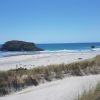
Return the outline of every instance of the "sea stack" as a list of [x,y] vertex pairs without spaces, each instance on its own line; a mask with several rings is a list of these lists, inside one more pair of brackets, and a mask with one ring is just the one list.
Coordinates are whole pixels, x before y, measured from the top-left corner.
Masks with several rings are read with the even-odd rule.
[[37,47],[35,43],[22,41],[14,40],[10,41],[8,41],[4,43],[1,47],[1,51],[43,51],[43,49]]

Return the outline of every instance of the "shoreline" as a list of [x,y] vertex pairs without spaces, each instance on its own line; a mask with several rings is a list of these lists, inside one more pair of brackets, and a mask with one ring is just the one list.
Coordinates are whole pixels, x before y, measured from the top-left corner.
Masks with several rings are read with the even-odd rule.
[[63,64],[61,63],[67,64],[72,63],[77,61],[81,61],[86,59],[90,59],[98,55],[100,55],[100,51],[96,52],[89,52],[85,53],[81,52],[75,53],[59,52],[53,53],[42,53],[34,55],[20,55],[16,56],[4,57],[0,58],[0,71],[6,71],[12,69],[16,69],[17,66],[18,68],[21,67],[29,69],[41,66],[45,66],[53,64]]

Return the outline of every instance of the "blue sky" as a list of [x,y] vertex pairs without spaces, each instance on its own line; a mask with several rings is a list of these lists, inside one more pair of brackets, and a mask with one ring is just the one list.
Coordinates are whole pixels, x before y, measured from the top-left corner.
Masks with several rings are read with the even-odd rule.
[[2,43],[9,40],[20,40],[31,41],[37,43],[56,43],[79,42],[99,42],[100,40],[100,0],[0,0],[0,43]]

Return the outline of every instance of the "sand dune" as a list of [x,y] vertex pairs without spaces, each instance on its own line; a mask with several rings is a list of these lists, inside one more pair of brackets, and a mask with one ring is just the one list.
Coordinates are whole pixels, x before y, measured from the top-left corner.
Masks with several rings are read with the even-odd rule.
[[76,77],[64,78],[66,79],[51,82],[49,83],[43,84],[39,86],[35,87],[29,87],[29,88],[17,93],[4,97],[1,97],[0,100],[74,100],[74,98],[75,98],[85,90],[89,90],[92,87],[96,86],[97,83],[100,82],[100,75],[89,75],[91,76]]

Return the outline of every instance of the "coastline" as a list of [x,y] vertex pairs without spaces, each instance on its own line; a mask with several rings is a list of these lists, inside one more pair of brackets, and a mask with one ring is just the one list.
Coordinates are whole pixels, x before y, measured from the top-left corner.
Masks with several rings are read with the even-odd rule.
[[[73,74],[76,73],[75,76],[73,75],[69,77],[66,77],[66,76],[60,79],[60,78],[56,80],[57,79],[53,79],[53,81],[49,81],[51,82],[44,80],[43,83],[45,84],[41,84],[42,81],[40,81],[39,85],[35,86],[35,85],[31,87],[24,89],[21,91],[17,91],[13,93],[13,92],[9,95],[8,95],[1,97],[0,98],[2,100],[16,100],[16,98],[20,100],[23,98],[26,100],[30,95],[30,97],[35,99],[36,100],[47,100],[48,97],[48,100],[65,100],[66,97],[66,99],[75,100],[73,99],[84,92],[84,90],[88,91],[91,87],[95,87],[100,80],[100,76],[99,72],[97,76],[97,74],[94,74],[92,73],[96,71],[93,66],[96,65],[91,66],[92,63],[90,62],[89,68],[90,66],[91,71],[86,74],[86,76],[85,77],[83,72],[84,70],[83,68],[83,71],[81,70],[83,74],[82,74],[83,76],[77,76],[77,71],[80,71],[76,68],[78,70],[74,70],[74,66],[72,66],[74,71]],[[34,55],[22,55],[16,56],[4,57],[0,58],[0,71],[5,71],[13,69],[20,68],[20,67],[29,69],[39,67],[39,66],[41,67],[54,64],[63,64],[61,63],[67,64],[79,61],[84,61],[85,60],[90,59],[100,54],[99,50],[98,52],[85,52],[71,53],[65,52],[47,53],[42,53]],[[17,78],[15,79],[19,78],[18,74],[17,76],[16,74]],[[93,67],[93,72],[91,72],[92,71],[91,67],[92,69]],[[87,68],[86,68],[87,70],[89,69]],[[23,81],[21,78],[21,75],[20,78]],[[50,76],[46,77],[49,78],[49,77]],[[36,82],[38,82],[37,79]],[[48,67],[43,67],[46,68]],[[60,71],[59,74],[60,76]],[[18,81],[20,82],[19,79]],[[41,94],[41,99],[40,97]],[[91,61],[93,60],[89,60]],[[80,63],[82,62],[78,62]],[[33,65],[34,63],[34,67]],[[30,73],[29,75],[31,75]],[[42,73],[41,75],[43,75]],[[51,93],[51,97],[50,95]],[[33,71],[34,73],[34,70]],[[35,74],[34,75],[35,77]]]
[[20,68],[18,67],[28,68],[26,69],[34,68],[36,67],[49,65],[54,64],[63,64],[61,63],[67,64],[78,61],[82,61],[83,60],[92,58],[96,56],[96,55],[100,55],[100,51],[97,51],[93,52],[81,52],[73,53],[63,52],[47,53],[41,53],[33,55],[20,55],[5,57],[1,57],[0,60],[0,71],[4,71],[12,69],[16,69],[16,67]]

